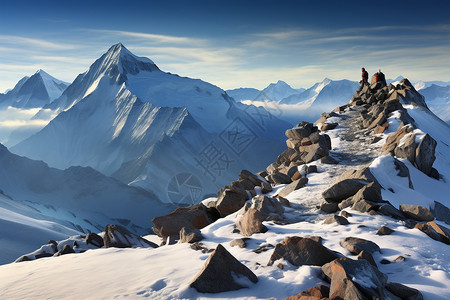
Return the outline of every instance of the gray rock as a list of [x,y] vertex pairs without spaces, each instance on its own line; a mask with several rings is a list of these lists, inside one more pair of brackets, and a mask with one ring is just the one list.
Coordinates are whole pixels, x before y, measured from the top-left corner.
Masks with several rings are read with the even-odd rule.
[[376,206],[375,205],[373,202],[365,200],[366,199],[360,199],[358,200],[353,202],[352,209],[361,212],[370,212],[374,210]]
[[75,252],[71,246],[67,244],[63,246],[61,250],[59,250],[56,254],[55,252],[54,256],[60,256],[68,254],[72,254],[75,253]]
[[[231,191],[226,189],[226,190],[222,191],[219,196],[216,203],[216,208],[219,212],[222,217],[224,217],[237,211],[244,205],[247,200],[247,196],[245,196],[242,194]],[[199,229],[202,229],[195,226],[193,226]]]
[[359,179],[344,179],[334,184],[323,192],[322,195],[324,199],[330,201],[335,202],[339,202],[357,193],[361,188],[365,186],[365,182]]
[[122,248],[141,247],[148,248],[148,247],[155,248],[159,247],[156,244],[146,240],[132,233],[125,228],[121,226],[117,225],[108,225],[105,227],[104,244],[105,248],[115,247],[116,248]]
[[375,260],[374,260],[372,255],[368,252],[364,250],[360,252],[357,257],[358,260],[363,259],[367,260],[370,264],[376,267],[377,267]]
[[193,243],[201,241],[203,238],[202,234],[201,234],[200,230],[192,227],[183,227],[180,231],[180,238],[179,243]]
[[353,201],[355,202],[362,199],[373,202],[382,202],[381,190],[380,186],[376,183],[373,182],[367,185],[366,185],[359,190],[358,191],[353,197]]
[[402,213],[409,218],[419,221],[430,221],[434,220],[434,217],[432,213],[426,208],[422,206],[414,205],[401,204],[399,208]]
[[435,240],[439,241],[448,245],[450,244],[450,229],[446,228],[445,226],[439,225],[433,221],[429,221],[431,222],[416,224],[414,228],[416,228],[422,231],[428,235],[430,237]]
[[277,260],[282,258],[288,261],[295,266],[310,265],[321,266],[337,258],[338,256],[327,248],[312,239],[295,236],[285,238],[284,240],[277,244],[271,257],[268,264],[270,266]]
[[330,224],[337,223],[339,225],[348,225],[349,223],[347,219],[345,217],[336,215],[331,215],[333,216],[330,216],[326,219],[324,220],[323,224]]
[[95,233],[88,233],[85,239],[86,244],[91,244],[95,246],[100,248],[104,246],[104,242],[102,237]]
[[282,189],[278,194],[278,196],[283,197],[285,197],[290,194],[290,193],[303,187],[307,184],[308,180],[306,177],[303,177],[291,183]]
[[237,220],[236,225],[237,229],[239,229],[242,235],[246,236],[250,236],[256,233],[262,233],[267,232],[268,229],[261,223],[268,217],[260,212],[260,211],[253,208],[250,208]]
[[372,254],[376,251],[381,252],[379,246],[373,242],[364,239],[353,237],[347,237],[340,243],[342,247],[346,249],[350,252],[356,255],[360,253],[360,252],[364,250],[371,254]]
[[249,269],[234,257],[220,244],[217,247],[207,260],[202,269],[195,277],[189,285],[201,293],[217,293],[231,291],[250,287],[241,281],[243,280],[236,281],[235,277],[243,277],[247,278],[254,283],[258,282],[257,276]]
[[435,216],[436,220],[442,221],[448,224],[450,224],[450,209],[446,206],[439,202],[435,201],[434,204],[434,206],[432,210],[432,214]]
[[258,210],[264,215],[269,216],[275,214],[280,216],[283,214],[284,210],[283,206],[281,205],[279,201],[273,198],[268,197],[264,195],[259,195],[252,198],[252,207],[257,210]]
[[417,290],[413,288],[411,288],[399,283],[387,282],[385,286],[388,291],[389,291],[396,296],[402,299],[409,300],[422,300],[424,299],[422,294]]
[[269,182],[270,182],[275,185],[286,184],[292,183],[291,182],[291,178],[287,175],[280,172],[279,172],[269,175],[268,178]]
[[403,220],[406,218],[401,211],[400,211],[394,207],[390,204],[383,204],[378,208],[377,212],[383,215],[385,215],[394,218],[394,219]]
[[239,239],[235,239],[230,242],[230,246],[232,247],[237,246],[240,248],[245,248],[247,247],[247,243],[246,243],[249,238],[237,238]]
[[358,260],[354,260],[347,258],[339,258],[331,262],[322,266],[322,270],[326,277],[331,281],[329,299],[387,299],[394,298],[385,288],[387,280],[387,276],[379,271],[379,270],[364,259]]
[[395,233],[395,231],[386,226],[382,226],[376,233],[376,234],[381,236],[384,235],[389,235],[393,233],[394,231]]
[[333,213],[338,211],[339,210],[338,203],[334,202],[326,202],[326,201],[321,204],[320,209],[321,210],[327,213]]
[[430,175],[432,170],[432,166],[435,160],[435,150],[437,143],[432,137],[427,134],[426,133],[417,147],[415,161],[417,168],[427,175]]
[[415,134],[411,132],[402,137],[401,141],[397,146],[394,151],[395,156],[408,159],[410,162],[414,164],[415,160],[416,153]]

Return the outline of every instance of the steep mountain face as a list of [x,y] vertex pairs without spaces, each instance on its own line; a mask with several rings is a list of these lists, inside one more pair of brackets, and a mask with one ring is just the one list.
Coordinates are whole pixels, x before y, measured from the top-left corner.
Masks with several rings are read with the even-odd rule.
[[430,86],[422,89],[420,92],[425,98],[426,103],[431,110],[444,121],[450,124],[450,85],[444,86],[440,86],[433,84]]
[[[149,215],[155,215],[171,210],[172,206],[161,204],[155,195],[143,190],[128,186],[115,179],[108,177],[89,167],[71,167],[65,170],[52,168],[43,162],[33,160],[10,153],[6,147],[0,144],[0,189],[6,195],[10,196],[17,205],[12,208],[1,206],[2,209],[8,209],[31,218],[36,218],[50,221],[79,232],[89,232],[102,230],[106,224],[119,222],[131,230],[142,234],[148,232],[149,222]],[[26,211],[13,209],[21,206],[25,206],[40,214],[34,215]]]
[[[158,196],[162,201],[168,202],[167,189],[169,181],[182,169],[195,175],[202,183],[202,190],[205,194],[214,192],[218,183],[230,177],[230,173],[240,166],[256,170],[264,162],[251,158],[251,153],[260,151],[259,147],[269,140],[266,158],[280,150],[283,145],[281,136],[289,124],[274,117],[264,109],[237,103],[219,88],[208,83],[163,72],[150,59],[133,56],[121,43],[112,47],[90,67],[87,72],[78,76],[62,95],[45,108],[61,113],[38,133],[12,148],[13,152],[35,159],[43,160],[53,167],[66,168],[72,165],[90,166],[108,175],[113,175],[128,184],[143,186],[149,190],[160,189]],[[223,164],[214,176],[209,176],[202,165],[206,162],[210,164]],[[213,158],[210,154],[211,149],[215,150]]]
[[60,96],[69,84],[59,80],[53,77],[44,71],[39,69],[35,74],[30,77],[25,77],[19,81],[15,87],[6,94],[0,94],[0,107],[5,107],[10,106],[18,108],[40,108],[48,104]]

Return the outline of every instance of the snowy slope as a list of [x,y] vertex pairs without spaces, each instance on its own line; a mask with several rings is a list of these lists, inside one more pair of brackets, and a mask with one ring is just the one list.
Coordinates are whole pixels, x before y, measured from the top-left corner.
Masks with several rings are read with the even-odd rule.
[[[77,230],[86,232],[91,231],[100,231],[106,224],[121,222],[131,230],[140,233],[148,232],[151,217],[169,211],[174,208],[160,203],[155,195],[145,191],[128,186],[115,179],[107,177],[91,168],[73,167],[63,170],[48,167],[43,161],[36,161],[10,153],[4,146],[0,145],[0,189],[7,195],[35,209],[43,215],[54,218],[54,221]],[[18,240],[22,240],[19,235]]]
[[19,108],[40,108],[51,102],[62,94],[69,84],[65,82],[58,80],[42,70],[38,70],[35,74],[30,77],[25,77],[19,81],[17,85],[11,90],[8,93],[0,95],[0,107],[4,107],[11,106]]
[[[350,224],[343,226],[322,224],[323,219],[330,216],[319,211],[316,207],[320,202],[322,191],[335,181],[337,176],[349,168],[360,166],[378,155],[387,135],[381,134],[382,140],[376,143],[362,143],[360,139],[351,140],[343,138],[350,131],[365,137],[361,131],[345,121],[359,116],[359,111],[348,110],[331,120],[340,124],[335,130],[329,131],[333,147],[331,155],[340,159],[340,163],[336,165],[323,164],[317,161],[318,173],[308,174],[308,184],[303,188],[293,192],[287,196],[292,206],[285,208],[286,223],[264,222],[268,232],[253,234],[246,248],[230,247],[232,239],[243,237],[234,231],[238,212],[221,219],[201,230],[204,237],[203,246],[212,250],[220,243],[236,258],[258,276],[258,282],[240,290],[216,294],[203,294],[189,287],[189,283],[200,270],[210,254],[193,250],[188,243],[165,246],[155,249],[142,248],[132,249],[119,249],[115,248],[91,250],[84,253],[0,266],[0,289],[4,298],[28,298],[43,295],[50,299],[89,298],[101,299],[124,298],[142,299],[146,298],[157,299],[254,299],[269,298],[282,299],[321,284],[328,285],[321,276],[320,267],[306,265],[297,267],[282,259],[272,266],[267,266],[274,245],[289,236],[321,236],[326,247],[353,259],[357,257],[339,245],[343,238],[350,236],[371,240],[381,247],[381,251],[373,254],[379,270],[389,276],[389,281],[401,283],[421,291],[425,299],[448,299],[450,295],[450,254],[448,246],[432,239],[419,230],[407,228],[404,222],[380,215],[371,215],[347,209],[353,215],[347,218]],[[395,175],[389,162],[392,158],[388,156],[380,156],[371,163],[371,170],[384,187],[393,187],[397,194],[383,189],[383,198],[392,201],[394,205],[408,202],[426,206],[433,199],[450,206],[448,197],[449,185],[443,180],[438,181],[430,178],[407,163],[415,189],[410,189],[404,179]],[[447,181],[450,173],[448,143],[450,128],[425,109],[410,105],[405,106],[419,128],[434,137],[438,143],[437,158],[435,166]],[[390,235],[382,236],[374,234],[383,225],[396,231]],[[261,246],[266,246],[269,250],[258,253],[252,252]],[[393,262],[400,255],[406,257],[404,261]],[[284,185],[280,185],[270,195],[274,195]],[[388,260],[389,264],[380,263],[381,259]],[[283,269],[277,267],[278,262],[283,265]],[[21,278],[27,278],[25,285]]]
[[32,206],[10,198],[1,193],[0,194],[0,265],[12,262],[24,253],[31,252],[50,239],[57,240],[61,240],[73,235],[80,234],[78,230],[73,229],[69,222],[65,222],[65,225],[60,224],[62,220],[55,221],[53,217],[42,214]]
[[427,104],[431,111],[432,111],[443,120],[449,124],[450,124],[450,85],[445,86],[441,86],[433,84],[428,87],[421,89],[420,92],[425,98]]

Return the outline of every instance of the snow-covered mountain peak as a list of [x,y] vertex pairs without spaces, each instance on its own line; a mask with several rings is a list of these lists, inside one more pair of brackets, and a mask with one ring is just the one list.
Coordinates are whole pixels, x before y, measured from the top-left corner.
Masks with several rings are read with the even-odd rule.
[[99,68],[102,73],[109,71],[109,75],[115,76],[113,75],[118,75],[117,72],[121,75],[125,76],[128,74],[132,74],[134,75],[142,71],[159,71],[159,69],[153,61],[147,58],[143,57],[139,57],[133,54],[122,44],[118,43],[110,47],[110,49],[93,65]]

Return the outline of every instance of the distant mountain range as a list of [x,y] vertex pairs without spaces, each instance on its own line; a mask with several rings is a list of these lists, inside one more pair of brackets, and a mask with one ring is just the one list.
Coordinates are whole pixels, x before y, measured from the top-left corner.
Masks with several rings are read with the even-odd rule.
[[[181,174],[190,174],[199,181],[197,189],[190,199],[182,199],[190,203],[199,201],[205,196],[216,191],[242,169],[249,169],[256,172],[269,162],[272,156],[284,147],[283,134],[290,124],[275,117],[264,109],[236,102],[221,89],[209,83],[163,72],[149,59],[135,56],[121,44],[113,46],[92,65],[87,72],[79,75],[60,97],[44,107],[36,116],[51,111],[58,115],[39,132],[11,148],[13,152],[30,158],[44,161],[53,167],[63,169],[73,166],[89,166],[109,176],[113,176],[125,183],[152,191],[163,202],[182,201],[176,198],[177,193],[168,193],[169,183]],[[255,159],[255,153],[262,155]]]

